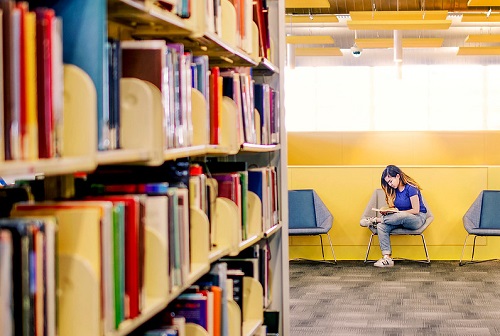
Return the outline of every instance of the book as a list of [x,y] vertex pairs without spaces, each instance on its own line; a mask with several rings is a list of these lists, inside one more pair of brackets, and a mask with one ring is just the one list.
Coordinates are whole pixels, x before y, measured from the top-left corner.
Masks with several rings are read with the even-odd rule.
[[217,145],[220,143],[220,122],[222,94],[222,79],[220,76],[220,71],[219,67],[212,67],[211,72],[209,78],[209,87],[210,97],[209,101],[210,113],[210,144]]
[[[13,212],[13,216],[55,216],[58,224],[58,234],[57,253],[59,261],[57,267],[57,292],[65,293],[58,298],[57,325],[60,334],[84,335],[99,334],[103,329],[104,306],[106,308],[104,277],[105,269],[103,265],[103,251],[101,251],[101,227],[102,211],[97,207],[77,207],[69,205],[59,206],[55,204],[37,204],[17,203]],[[89,308],[83,315],[81,310],[82,304]]]
[[12,293],[13,284],[12,277],[12,261],[13,247],[12,234],[7,230],[0,228],[0,310],[3,314],[0,314],[0,334],[5,335],[12,335],[13,333],[14,318],[12,300],[13,302]]
[[143,255],[141,250],[144,245],[143,239],[144,237],[144,224],[141,220],[140,196],[136,195],[107,195],[103,196],[92,196],[86,200],[99,201],[108,201],[114,204],[118,203],[122,203],[125,208],[124,217],[125,215],[124,242],[125,268],[125,291],[124,318],[135,318],[140,314],[142,307],[141,301],[142,291],[141,280],[143,276]]
[[208,300],[207,296],[200,293],[185,293],[178,296],[176,300],[173,301],[169,308],[176,316],[181,316],[185,317],[187,323],[194,323],[199,325],[208,331]]
[[98,122],[97,133],[99,150],[105,150],[109,148],[109,108],[108,99],[109,95],[108,86],[108,58],[106,50],[107,32],[107,2],[103,0],[94,1],[80,0],[74,0],[70,1],[59,1],[51,2],[53,9],[62,20],[63,24],[63,60],[64,64],[71,64],[75,65],[87,73],[92,80],[95,86],[97,97]]
[[25,72],[26,78],[26,116],[25,125],[21,125],[21,127],[25,127],[25,133],[26,137],[23,139],[22,148],[24,158],[27,159],[33,160],[38,158],[38,133],[37,98],[36,81],[32,80],[36,75],[36,15],[33,11],[26,14],[25,21],[25,34],[26,41],[25,45],[26,61],[26,68]]
[[36,9],[36,42],[37,92],[38,146],[39,158],[52,158],[55,154],[55,132],[53,126],[54,114],[52,102],[53,94],[52,90],[53,82],[52,73],[51,69],[52,63],[52,34],[55,14],[52,9],[42,8]]
[[120,79],[122,76],[122,54],[120,41],[116,39],[108,37],[107,46],[109,65],[108,63],[109,79],[109,136],[110,142],[109,149],[116,149],[121,148],[120,143]]
[[[121,41],[121,48],[122,77],[126,77],[137,78],[149,82],[155,86],[160,90],[162,98],[162,108],[163,116],[162,120],[169,120],[169,114],[170,114],[168,102],[169,102],[169,81],[167,65],[167,47],[165,41],[156,41],[146,40],[136,41]],[[164,123],[164,128],[163,132],[166,136],[168,125]]]
[[10,131],[11,117],[11,111],[13,107],[12,94],[13,89],[12,84],[13,61],[11,56],[12,42],[12,19],[11,14],[15,5],[15,1],[0,1],[0,9],[2,12],[2,49],[3,51],[0,55],[2,63],[2,80],[0,81],[0,85],[2,88],[0,103],[0,112],[2,112],[0,116],[1,125],[3,132],[2,140],[1,156],[7,160],[11,159],[10,140]]
[[[10,155],[9,159],[18,160],[22,158],[21,151],[21,139],[20,128],[22,109],[22,85],[21,81],[22,77],[22,63],[21,56],[23,47],[22,46],[22,25],[21,10],[18,8],[14,8],[11,14],[12,29],[11,32],[13,38],[10,50],[6,50],[11,54],[12,64],[12,71],[11,84],[12,92],[11,109],[4,111],[6,120],[5,127],[9,129]],[[7,118],[10,114],[10,122],[7,122]]]
[[386,207],[382,207],[380,208],[372,208],[371,210],[378,212],[388,212],[392,213],[401,212],[396,208]]
[[243,271],[235,269],[227,269],[227,279],[232,279],[232,299],[237,303],[240,308],[241,312],[241,320],[243,321],[244,300],[243,285],[243,279],[245,275]]

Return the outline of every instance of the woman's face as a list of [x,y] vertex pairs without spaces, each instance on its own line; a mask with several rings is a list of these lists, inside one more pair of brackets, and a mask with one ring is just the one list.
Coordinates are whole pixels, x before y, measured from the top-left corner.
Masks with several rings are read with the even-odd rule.
[[384,179],[389,186],[394,189],[398,188],[400,183],[400,175],[398,174],[394,177],[387,175]]

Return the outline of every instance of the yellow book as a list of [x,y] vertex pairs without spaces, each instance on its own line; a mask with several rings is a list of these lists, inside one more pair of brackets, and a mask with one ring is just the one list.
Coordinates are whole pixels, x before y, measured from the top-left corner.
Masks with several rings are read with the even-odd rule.
[[26,159],[30,160],[38,158],[38,128],[37,105],[36,72],[36,14],[33,12],[29,12],[25,14],[25,57],[26,65],[25,63],[26,108],[26,133],[23,137],[22,142],[22,152]]

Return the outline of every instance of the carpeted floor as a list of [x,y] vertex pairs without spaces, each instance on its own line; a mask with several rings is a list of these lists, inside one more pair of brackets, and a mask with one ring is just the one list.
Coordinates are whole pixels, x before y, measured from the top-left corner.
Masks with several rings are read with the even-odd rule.
[[429,265],[408,261],[397,261],[394,267],[381,269],[359,261],[339,261],[337,265],[307,261],[290,261],[290,312],[291,336],[332,335],[368,335],[372,336],[421,335],[500,335],[500,263],[495,261],[459,266],[457,261],[434,261]]

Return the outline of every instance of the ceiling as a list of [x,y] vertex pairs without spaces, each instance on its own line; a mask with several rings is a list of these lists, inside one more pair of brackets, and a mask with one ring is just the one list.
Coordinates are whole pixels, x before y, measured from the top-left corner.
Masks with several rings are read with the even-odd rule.
[[[348,28],[347,22],[351,20],[348,12],[355,11],[419,11],[444,10],[448,12],[447,19],[452,21],[450,28],[446,30],[401,30],[402,38],[443,38],[442,48],[402,48],[403,64],[500,64],[500,55],[490,56],[457,56],[458,46],[493,46],[500,47],[500,43],[492,44],[464,42],[468,34],[500,34],[500,22],[462,22],[462,14],[500,15],[500,7],[467,7],[468,0],[328,0],[330,8],[307,8],[307,2],[313,0],[304,0],[300,3],[305,8],[286,8],[286,35],[327,35],[333,37],[335,44],[323,45],[297,45],[293,47],[337,47],[341,49],[343,56],[339,57],[295,57],[295,65],[356,65],[360,66],[387,65],[394,64],[394,48],[364,49],[360,57],[353,57],[350,49],[354,44],[354,38],[393,38],[394,30],[352,30]],[[318,17],[327,14],[334,14],[338,19],[338,23],[316,23],[312,20],[306,23],[290,23],[291,16],[306,16],[310,18]]]

